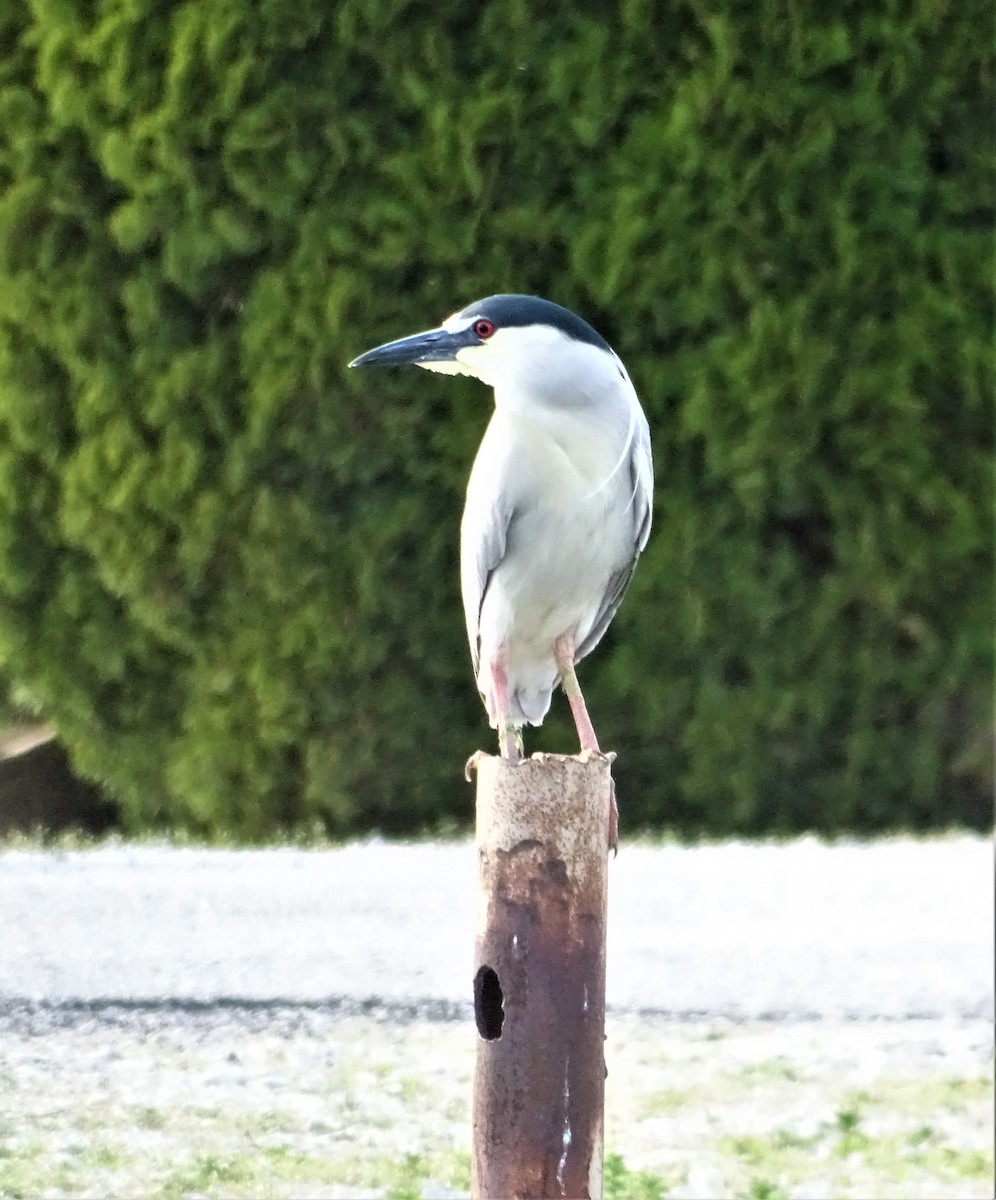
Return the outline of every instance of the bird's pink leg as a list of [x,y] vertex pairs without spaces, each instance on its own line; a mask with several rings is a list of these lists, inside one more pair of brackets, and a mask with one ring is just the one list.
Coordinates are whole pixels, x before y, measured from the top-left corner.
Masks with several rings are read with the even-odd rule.
[[[564,691],[567,695],[578,734],[582,752],[601,754],[593,727],[574,668],[574,645],[572,636],[566,634],[556,640],[554,654]],[[614,782],[610,781],[609,847],[616,849],[618,835],[618,812],[615,795]]]
[[554,648],[554,655],[564,692],[567,696],[575,722],[581,750],[600,753],[598,742],[586,706],[574,668],[574,649],[573,638],[566,634],[556,640]]
[[508,682],[503,657],[500,650],[490,661],[492,692],[498,730],[500,752],[502,757],[512,762],[520,761],[523,749],[521,732],[510,719],[510,707],[508,695]]

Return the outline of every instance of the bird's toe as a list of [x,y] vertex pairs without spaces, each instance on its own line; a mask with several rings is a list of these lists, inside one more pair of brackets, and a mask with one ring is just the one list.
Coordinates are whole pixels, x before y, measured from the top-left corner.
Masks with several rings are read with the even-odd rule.
[[583,748],[577,756],[581,762],[598,761],[607,761],[611,764],[617,757],[617,753],[613,751],[609,751],[605,752],[590,748]]
[[483,750],[478,750],[468,758],[465,767],[465,778],[467,782],[471,782],[473,773],[478,769],[479,763],[482,758],[487,757],[487,753]]

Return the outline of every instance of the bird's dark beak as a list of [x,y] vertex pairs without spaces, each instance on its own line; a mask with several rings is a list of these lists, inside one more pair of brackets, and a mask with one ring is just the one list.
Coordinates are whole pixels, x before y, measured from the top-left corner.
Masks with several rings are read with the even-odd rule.
[[373,365],[385,366],[455,362],[458,349],[479,344],[480,339],[469,329],[453,332],[440,328],[419,333],[381,345],[362,354],[348,364],[352,367]]

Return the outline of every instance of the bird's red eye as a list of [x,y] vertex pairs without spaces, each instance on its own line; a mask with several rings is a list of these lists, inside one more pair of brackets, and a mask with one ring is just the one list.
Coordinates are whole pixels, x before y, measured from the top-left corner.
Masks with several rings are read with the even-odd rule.
[[491,337],[495,330],[494,323],[487,319],[482,318],[475,321],[472,327],[475,334],[483,340]]

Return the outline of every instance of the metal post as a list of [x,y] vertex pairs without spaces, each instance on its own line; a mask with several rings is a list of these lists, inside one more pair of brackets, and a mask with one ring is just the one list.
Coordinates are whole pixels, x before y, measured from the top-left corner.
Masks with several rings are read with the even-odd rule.
[[478,1040],[474,1088],[474,1132],[472,1190],[475,1200],[601,1200],[603,1153],[606,892],[611,778],[609,760],[538,755],[518,764],[483,754],[477,757],[477,838],[479,884],[474,993]]

